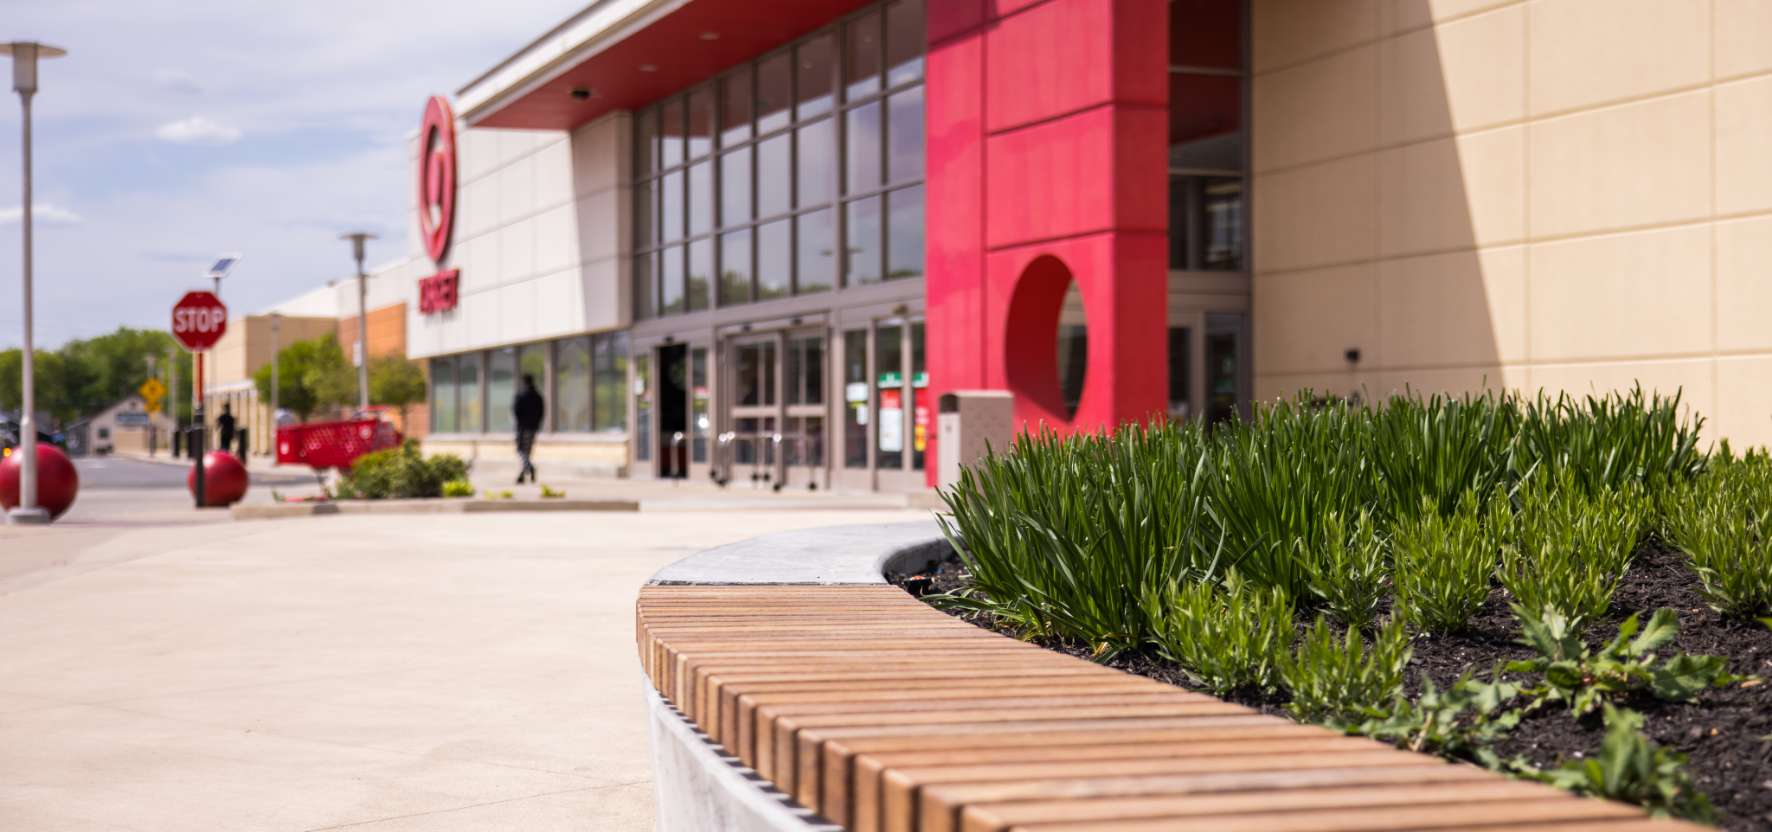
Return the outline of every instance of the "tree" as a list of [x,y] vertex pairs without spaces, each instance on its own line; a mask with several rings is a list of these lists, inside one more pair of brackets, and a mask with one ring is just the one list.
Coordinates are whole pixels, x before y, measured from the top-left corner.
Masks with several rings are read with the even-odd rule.
[[[37,410],[64,424],[95,413],[131,395],[150,375],[167,376],[166,358],[178,361],[179,389],[168,393],[167,402],[188,414],[192,379],[190,355],[176,348],[168,332],[123,327],[114,332],[89,339],[72,340],[56,350],[37,350],[35,364]],[[22,392],[21,377],[22,353],[17,348],[0,352],[0,410],[15,411],[21,406]]]
[[[354,402],[354,383],[351,379],[352,371],[333,335],[324,335],[310,340],[295,342],[281,349],[276,359],[278,379],[277,399],[279,406],[292,412],[305,422],[318,410]],[[254,372],[254,382],[261,400],[268,404],[273,399],[271,383],[272,369],[268,363]]]
[[402,430],[407,428],[407,410],[410,405],[425,401],[428,390],[424,374],[417,364],[397,355],[384,355],[372,361],[369,368],[370,396],[372,403],[398,408]]

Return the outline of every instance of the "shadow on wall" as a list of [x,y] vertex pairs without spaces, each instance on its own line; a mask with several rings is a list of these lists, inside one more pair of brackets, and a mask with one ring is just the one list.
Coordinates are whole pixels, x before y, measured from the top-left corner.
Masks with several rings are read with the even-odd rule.
[[1354,0],[1315,0],[1302,15],[1299,5],[1256,1],[1252,8],[1252,212],[1255,397],[1262,400],[1303,390],[1377,397],[1408,388],[1425,393],[1498,388],[1523,381],[1503,366],[1524,360],[1524,129],[1517,127],[1470,132],[1459,123],[1472,121],[1447,91],[1483,86],[1488,94],[1524,95],[1523,78],[1485,62],[1467,60],[1450,69],[1441,52],[1450,38],[1464,44],[1459,26],[1521,25],[1506,15],[1525,14],[1517,5],[1434,28],[1427,0],[1401,0],[1390,8],[1398,29],[1350,49],[1329,52],[1316,44],[1323,18],[1373,6]]

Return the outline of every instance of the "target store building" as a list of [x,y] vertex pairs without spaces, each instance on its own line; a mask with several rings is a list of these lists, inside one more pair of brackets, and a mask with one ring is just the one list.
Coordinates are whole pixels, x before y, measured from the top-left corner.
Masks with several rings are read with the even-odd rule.
[[1772,438],[1772,293],[1760,267],[1772,253],[1772,18],[1755,4],[1608,0],[598,0],[428,109],[412,158],[418,174],[412,256],[376,277],[409,288],[407,350],[430,368],[429,447],[487,457],[510,454],[510,401],[523,374],[535,375],[551,403],[539,458],[636,476],[760,480],[792,487],[911,490],[933,481],[937,401],[948,390],[1008,390],[1017,422],[1083,430],[1156,417],[1233,419],[1254,401],[1306,389],[1339,394],[1414,391],[1680,389],[1714,436],[1757,445]]

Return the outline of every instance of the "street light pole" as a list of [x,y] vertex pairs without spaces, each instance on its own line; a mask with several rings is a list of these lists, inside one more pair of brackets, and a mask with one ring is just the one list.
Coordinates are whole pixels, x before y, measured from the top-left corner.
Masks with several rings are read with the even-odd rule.
[[280,406],[279,356],[280,322],[280,313],[273,312],[270,316],[271,332],[271,390],[270,413],[271,433],[273,444],[275,444]]
[[358,335],[357,345],[359,400],[359,416],[366,414],[369,407],[369,399],[366,296],[367,292],[367,278],[364,266],[366,241],[376,238],[374,234],[358,231],[340,235],[351,242],[355,262],[359,296]]
[[0,45],[0,52],[11,53],[13,66],[13,88],[21,100],[22,128],[22,297],[23,338],[22,349],[22,412],[20,422],[20,504],[8,514],[9,522],[17,524],[43,524],[51,521],[48,512],[38,505],[37,430],[35,414],[33,320],[33,225],[31,101],[38,88],[37,67],[38,59],[65,56],[65,50],[35,42],[20,41]]

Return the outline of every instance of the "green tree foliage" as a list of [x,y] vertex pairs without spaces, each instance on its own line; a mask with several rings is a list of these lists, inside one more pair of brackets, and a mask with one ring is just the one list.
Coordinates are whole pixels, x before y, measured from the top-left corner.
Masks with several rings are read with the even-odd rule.
[[[278,391],[276,398],[281,407],[290,411],[305,421],[319,410],[354,403],[356,398],[354,374],[335,338],[329,334],[293,343],[281,349],[277,357]],[[271,365],[267,364],[254,373],[254,382],[262,400],[268,402],[272,400]]]
[[402,425],[406,425],[407,410],[411,405],[424,402],[428,391],[424,374],[417,364],[401,356],[385,355],[372,360],[368,371],[371,403],[398,408]]
[[[188,419],[192,379],[191,356],[178,347],[167,332],[123,327],[114,332],[93,338],[71,341],[56,350],[37,350],[34,365],[37,410],[64,424],[94,414],[131,395],[152,374],[168,382],[168,359],[178,362],[179,390],[168,393],[166,405],[179,404],[179,415]],[[13,411],[22,406],[22,351],[16,348],[0,352],[0,410]]]

